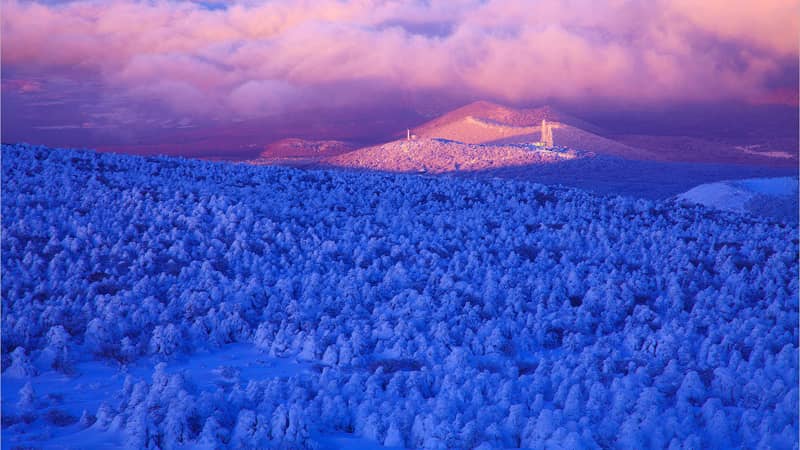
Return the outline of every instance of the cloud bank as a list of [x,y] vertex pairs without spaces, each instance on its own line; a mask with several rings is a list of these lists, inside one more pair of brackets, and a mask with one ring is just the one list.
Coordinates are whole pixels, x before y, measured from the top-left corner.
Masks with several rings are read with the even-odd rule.
[[798,9],[796,0],[765,0],[758,2],[710,0],[597,1],[581,0],[501,1],[441,0],[419,1],[384,0],[242,1],[220,3],[181,1],[74,1],[62,3],[2,0],[2,53],[4,93],[20,106],[60,87],[59,79],[73,87],[67,96],[95,120],[112,127],[157,117],[160,124],[241,121],[325,108],[364,108],[408,99],[485,98],[519,105],[550,101],[645,104],[734,100],[758,103],[797,103]]

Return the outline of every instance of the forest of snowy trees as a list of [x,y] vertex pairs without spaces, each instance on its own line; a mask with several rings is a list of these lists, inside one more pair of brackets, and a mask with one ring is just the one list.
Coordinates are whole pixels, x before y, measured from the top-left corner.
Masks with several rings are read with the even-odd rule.
[[[3,439],[62,426],[116,436],[129,448],[177,448],[187,444],[208,448],[320,448],[319,435],[348,432],[385,446],[423,448],[798,448],[798,229],[793,225],[663,201],[597,196],[580,190],[509,181],[286,169],[157,157],[137,157],[22,145],[2,146],[2,315]],[[170,371],[177,358],[224,350],[234,343],[251,345],[266,356],[303,362],[310,369],[287,375],[242,381],[234,369],[222,367],[216,372],[227,382],[204,389],[189,371]],[[39,395],[46,378],[78,376],[86,361],[102,362],[122,372],[136,364],[150,366],[150,377],[128,373],[120,389],[80,416],[57,412],[58,397]],[[12,381],[22,387],[9,397],[5,391]]]

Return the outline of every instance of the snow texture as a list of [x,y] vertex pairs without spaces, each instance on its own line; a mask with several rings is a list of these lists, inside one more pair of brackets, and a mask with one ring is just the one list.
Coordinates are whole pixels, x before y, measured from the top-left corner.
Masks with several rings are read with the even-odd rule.
[[399,140],[372,147],[367,147],[343,154],[324,159],[323,164],[330,167],[398,172],[425,172],[429,173],[472,172],[507,167],[552,164],[587,157],[588,153],[568,150],[541,149],[532,144],[478,145],[443,139],[416,139],[414,140]]
[[700,185],[678,196],[680,200],[701,204],[709,207],[742,213],[748,213],[797,221],[798,211],[798,179],[793,177],[783,177],[779,178],[761,178],[725,181]]
[[295,170],[155,157],[147,158],[19,145],[2,149],[2,441],[3,447],[92,448],[351,448],[371,446],[430,448],[798,448],[798,231],[797,226],[670,201],[597,196],[580,190],[501,180]]

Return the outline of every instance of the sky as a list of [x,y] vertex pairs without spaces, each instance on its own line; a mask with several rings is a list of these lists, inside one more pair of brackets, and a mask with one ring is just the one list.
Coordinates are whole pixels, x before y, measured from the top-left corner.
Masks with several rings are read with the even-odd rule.
[[2,140],[146,153],[243,155],[282,137],[330,138],[362,141],[379,140],[461,104],[482,98],[514,106],[561,105],[593,113],[624,110],[655,111],[681,104],[703,105],[726,104],[798,106],[798,2],[794,0],[647,0],[450,0],[148,1],[119,0],[39,1],[2,0]]

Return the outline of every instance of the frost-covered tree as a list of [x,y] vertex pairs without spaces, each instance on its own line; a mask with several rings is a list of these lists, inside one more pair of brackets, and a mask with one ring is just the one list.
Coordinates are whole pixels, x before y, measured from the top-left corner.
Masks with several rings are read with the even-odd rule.
[[3,373],[3,376],[12,378],[27,379],[37,374],[37,372],[26,353],[25,349],[21,347],[17,347],[11,354],[11,363]]
[[19,414],[25,416],[32,416],[36,411],[36,394],[31,383],[27,381],[20,390],[19,393],[19,399],[16,405]]
[[[129,447],[308,448],[328,433],[355,433],[378,444],[424,448],[528,447],[575,448],[790,448],[797,439],[798,246],[796,226],[675,203],[596,195],[580,190],[499,179],[446,178],[257,167],[170,158],[146,158],[22,145],[2,146],[2,375],[17,386],[66,375],[79,378],[89,363],[126,371],[108,380],[122,388],[76,425],[119,434]],[[234,359],[217,370],[190,366],[195,354],[222,355],[252,346],[265,354],[246,368]],[[150,378],[141,373],[161,360],[190,365],[187,373],[159,364]],[[5,427],[3,433],[31,435],[24,419]],[[55,409],[59,395],[34,397],[36,407]]]

